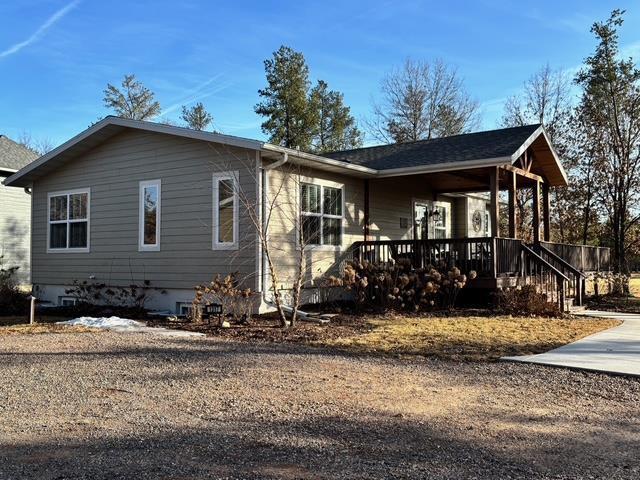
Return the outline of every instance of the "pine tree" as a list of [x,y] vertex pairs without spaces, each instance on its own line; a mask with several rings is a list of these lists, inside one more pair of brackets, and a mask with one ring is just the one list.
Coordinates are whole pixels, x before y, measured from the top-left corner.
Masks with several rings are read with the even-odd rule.
[[330,90],[326,82],[319,80],[316,86],[310,91],[309,105],[316,111],[317,124],[312,147],[314,151],[319,153],[356,148],[362,145],[362,135],[357,126],[348,106],[344,105],[344,98],[342,93]]
[[587,134],[582,150],[592,161],[597,197],[605,213],[613,247],[614,269],[620,272],[628,272],[627,256],[629,249],[638,243],[633,237],[640,224],[640,210],[637,206],[640,201],[640,71],[632,58],[621,58],[617,30],[623,23],[623,10],[614,10],[607,22],[595,22],[591,30],[599,41],[594,53],[585,59],[585,67],[577,74],[575,82],[584,89],[577,110]]
[[105,106],[114,110],[117,116],[130,119],[139,120],[147,120],[157,116],[160,111],[160,106],[159,102],[154,100],[154,94],[140,82],[135,79],[135,75],[125,75],[121,84],[122,90],[113,85],[108,84],[105,90],[103,99]]
[[182,106],[182,113],[181,117],[186,123],[189,128],[201,131],[206,129],[213,121],[212,115],[207,111],[202,103],[198,102],[197,104],[189,108],[185,106]]
[[263,132],[269,134],[269,142],[291,148],[298,148],[309,151],[317,122],[317,113],[309,106],[308,93],[310,85],[309,78],[309,71],[303,55],[286,46],[281,46],[270,59],[264,61],[267,83],[267,87],[258,91],[263,100],[255,106],[255,113],[268,118],[261,125]]

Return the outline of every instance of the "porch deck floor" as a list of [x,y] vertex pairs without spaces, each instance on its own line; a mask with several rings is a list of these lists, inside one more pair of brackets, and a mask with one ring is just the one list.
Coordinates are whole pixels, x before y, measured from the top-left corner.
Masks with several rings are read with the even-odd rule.
[[575,342],[542,354],[510,357],[503,357],[501,360],[531,363],[616,374],[640,377],[640,314],[636,314],[588,310],[578,314],[592,317],[611,318],[623,321],[621,325],[608,330],[591,335]]

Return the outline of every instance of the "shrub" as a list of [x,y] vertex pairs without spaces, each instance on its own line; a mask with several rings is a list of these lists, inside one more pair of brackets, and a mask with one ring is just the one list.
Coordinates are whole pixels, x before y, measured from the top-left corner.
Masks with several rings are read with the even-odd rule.
[[[340,286],[353,293],[357,309],[367,308],[377,310],[395,309],[414,312],[439,308],[449,309],[454,307],[459,292],[467,283],[467,276],[455,267],[448,270],[443,263],[437,267],[429,266],[423,269],[412,269],[409,261],[400,261],[392,265],[377,265],[366,261],[356,262],[347,263],[341,278],[330,276],[324,281],[325,285]],[[469,272],[469,278],[475,278],[476,272]]]
[[549,302],[546,295],[537,291],[535,285],[527,285],[520,288],[510,288],[502,290],[496,295],[497,299],[497,309],[504,314],[518,316],[534,316],[555,317],[561,314],[559,307],[555,302]]
[[223,315],[230,317],[237,322],[249,322],[251,317],[253,306],[253,298],[256,294],[249,288],[242,288],[236,278],[236,274],[232,273],[225,276],[216,275],[214,279],[209,284],[196,286],[194,299],[192,303],[193,308],[190,317],[194,321],[198,322],[202,321],[202,314],[205,306],[213,304],[217,304],[222,305]]
[[21,291],[18,287],[15,280],[15,275],[19,267],[13,267],[5,268],[0,266],[0,314],[5,315],[22,315],[28,312],[30,300],[29,294]]
[[[100,309],[112,309],[116,308],[122,310],[139,312],[143,314],[147,312],[145,306],[147,302],[158,289],[151,286],[150,280],[144,280],[141,285],[136,284],[132,284],[123,287],[119,286],[111,286],[104,283],[91,282],[74,280],[72,287],[65,290],[65,293],[75,298],[80,307],[78,310],[88,311],[92,311],[94,306]],[[162,295],[167,292],[163,290],[159,290]]]

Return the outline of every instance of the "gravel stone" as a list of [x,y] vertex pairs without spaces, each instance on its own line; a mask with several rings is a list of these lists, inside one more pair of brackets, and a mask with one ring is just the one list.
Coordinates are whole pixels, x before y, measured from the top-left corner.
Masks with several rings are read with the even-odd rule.
[[403,479],[524,479],[640,479],[640,380],[515,363],[458,363],[428,359],[353,356],[288,344],[249,343],[208,338],[174,338],[143,334],[104,333],[17,335],[0,337],[0,479],[184,479],[207,478],[232,479],[351,479],[374,478]]

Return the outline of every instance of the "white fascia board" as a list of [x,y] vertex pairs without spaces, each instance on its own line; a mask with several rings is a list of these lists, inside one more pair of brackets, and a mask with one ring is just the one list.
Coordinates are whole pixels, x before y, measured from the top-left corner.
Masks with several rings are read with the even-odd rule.
[[507,156],[505,157],[496,157],[492,158],[449,163],[401,168],[378,171],[377,177],[384,178],[388,177],[427,173],[434,173],[451,171],[503,165],[511,163],[511,158]]
[[568,183],[568,177],[564,168],[556,152],[544,127],[541,124],[525,141],[511,157],[511,164],[515,163],[522,155],[540,135],[543,135],[555,161],[566,183]]

